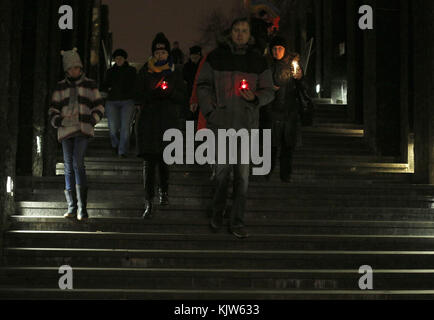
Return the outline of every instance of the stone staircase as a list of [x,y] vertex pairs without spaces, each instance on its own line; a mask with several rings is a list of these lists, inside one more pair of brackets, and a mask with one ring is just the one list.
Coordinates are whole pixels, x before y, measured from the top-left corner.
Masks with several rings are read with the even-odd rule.
[[[383,299],[434,298],[434,292],[434,186],[412,185],[409,164],[399,163],[394,158],[373,156],[364,141],[362,128],[347,121],[345,105],[318,105],[313,127],[303,128],[303,146],[297,150],[294,160],[293,183],[281,184],[277,171],[269,183],[258,177],[251,177],[246,217],[250,238],[238,241],[225,230],[214,235],[208,228],[208,215],[212,189],[207,166],[171,166],[170,192],[170,206],[158,207],[154,220],[141,220],[143,193],[140,161],[133,156],[127,159],[119,159],[110,153],[106,120],[99,124],[96,137],[90,144],[86,165],[89,178],[89,222],[66,221],[62,216],[66,208],[63,192],[64,184],[62,159],[60,154],[56,177],[19,177],[17,181],[16,213],[9,218],[9,228],[5,233],[4,264],[0,269],[0,298],[57,299],[367,299]],[[73,267],[74,290],[59,290],[59,268],[62,264]],[[364,264],[373,267],[374,290],[359,290],[359,270]]]

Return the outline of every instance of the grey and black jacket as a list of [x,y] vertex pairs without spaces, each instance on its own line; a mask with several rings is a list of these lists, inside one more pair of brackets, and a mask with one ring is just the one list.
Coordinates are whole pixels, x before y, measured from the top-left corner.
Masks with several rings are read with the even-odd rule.
[[[211,129],[219,128],[226,129],[232,128],[238,130],[244,128],[248,130],[258,128],[259,124],[259,109],[273,101],[274,97],[272,74],[267,65],[266,60],[249,45],[241,49],[236,49],[232,41],[228,39],[222,44],[209,54],[199,74],[197,82],[197,94],[200,108],[202,113],[207,121],[207,127]],[[249,102],[242,98],[240,94],[240,84],[243,79],[247,80],[250,88],[257,97],[254,102]]]

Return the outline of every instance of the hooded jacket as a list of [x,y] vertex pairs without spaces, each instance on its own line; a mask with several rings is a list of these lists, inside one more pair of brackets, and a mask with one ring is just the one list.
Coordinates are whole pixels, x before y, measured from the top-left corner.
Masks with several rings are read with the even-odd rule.
[[[208,128],[217,128],[228,129],[232,128],[238,130],[244,128],[248,130],[258,128],[259,124],[259,107],[269,104],[274,98],[272,78],[271,72],[268,68],[265,58],[255,51],[252,46],[252,38],[244,48],[236,48],[231,39],[226,37],[226,41],[209,54],[200,71],[197,83],[197,95],[200,108],[207,121]],[[243,79],[247,80],[251,91],[256,95],[257,99],[253,102],[246,101],[240,94],[240,84]]]

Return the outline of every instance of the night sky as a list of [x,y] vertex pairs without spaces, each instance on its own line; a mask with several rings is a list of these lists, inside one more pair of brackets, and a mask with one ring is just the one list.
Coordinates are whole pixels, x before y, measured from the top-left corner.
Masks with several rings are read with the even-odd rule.
[[114,44],[113,49],[120,47],[126,50],[129,54],[129,62],[144,62],[147,57],[151,54],[151,47],[152,41],[156,33],[161,31],[165,33],[171,43],[177,40],[180,42],[181,49],[187,54],[189,49],[196,41],[200,39],[200,25],[206,16],[216,8],[220,8],[229,14],[234,6],[241,2],[241,0],[168,0],[160,1],[150,0],[103,0],[103,3],[109,5],[110,17],[110,28],[113,33]]

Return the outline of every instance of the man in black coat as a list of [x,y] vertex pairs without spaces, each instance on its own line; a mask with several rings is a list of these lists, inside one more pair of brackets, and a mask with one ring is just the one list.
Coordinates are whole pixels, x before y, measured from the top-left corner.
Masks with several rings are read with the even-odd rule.
[[[104,81],[101,90],[107,98],[106,105],[106,114],[108,121],[110,133],[111,144],[115,154],[119,154],[119,157],[125,158],[129,150],[130,132],[131,124],[133,119],[135,107],[134,103],[136,80],[137,72],[135,68],[129,65],[127,61],[128,55],[126,51],[122,49],[118,49],[113,52],[113,57],[115,61],[115,65],[108,70]],[[120,137],[117,136],[120,132]]]
[[282,182],[290,182],[292,170],[293,151],[301,139],[301,128],[299,112],[299,102],[297,93],[298,87],[303,76],[302,70],[299,64],[299,56],[289,52],[286,40],[283,37],[277,36],[270,42],[270,50],[273,57],[273,62],[271,67],[275,93],[275,100],[263,110],[261,123],[263,128],[268,128],[272,130],[272,142],[271,171],[267,177],[269,178],[273,172],[277,159],[277,155],[280,148],[280,178]]
[[[219,129],[245,129],[249,130],[258,128],[259,122],[259,107],[269,104],[274,98],[271,73],[264,58],[256,51],[251,48],[253,43],[250,33],[250,26],[247,19],[237,19],[232,24],[230,37],[218,48],[209,54],[198,76],[197,87],[197,94],[201,111],[207,121],[207,127],[215,131]],[[212,229],[216,231],[222,227],[230,175],[233,170],[234,176],[233,186],[234,194],[233,204],[230,214],[230,222],[229,229],[232,234],[239,238],[246,238],[248,234],[245,228],[244,219],[250,170],[249,164],[241,164],[239,147],[238,146],[237,164],[217,163],[215,167],[215,178],[216,188],[213,199],[213,210],[210,225]]]
[[175,65],[180,64],[184,64],[184,54],[180,48],[179,47],[179,42],[177,41],[176,40],[173,44],[173,48],[171,52],[170,53],[172,57],[173,61],[173,62]]
[[[195,79],[198,68],[202,59],[202,48],[199,46],[194,46],[190,48],[190,58],[188,62],[184,65],[183,72],[183,77],[187,84],[187,89],[189,99],[192,94]],[[190,118],[197,121],[199,112],[198,108],[193,109],[195,110],[190,110],[192,114]]]

